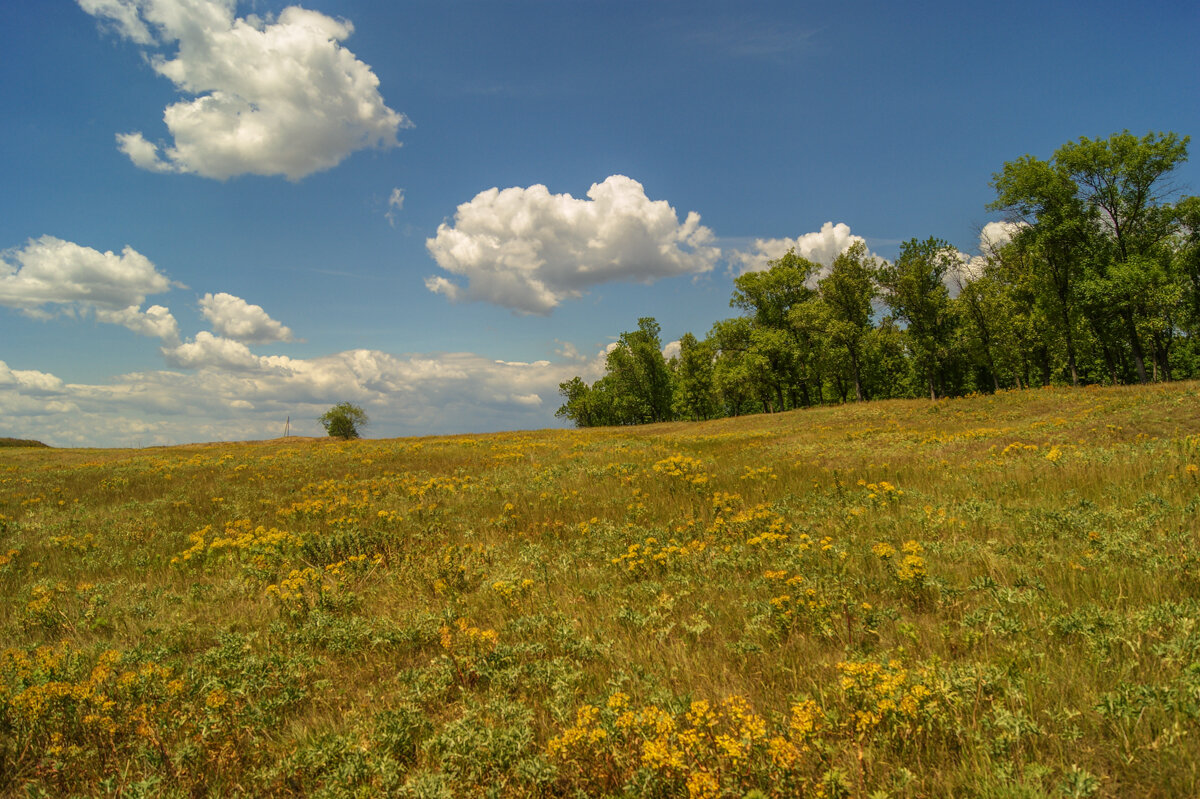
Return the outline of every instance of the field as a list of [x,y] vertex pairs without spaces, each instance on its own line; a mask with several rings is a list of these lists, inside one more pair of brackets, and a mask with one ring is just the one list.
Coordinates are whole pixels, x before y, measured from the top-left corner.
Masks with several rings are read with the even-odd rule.
[[636,796],[1015,797],[1200,796],[1200,385],[1180,383],[1136,388],[1048,389],[944,401],[891,401],[692,424],[396,440],[289,440],[137,450],[0,449],[0,795]]

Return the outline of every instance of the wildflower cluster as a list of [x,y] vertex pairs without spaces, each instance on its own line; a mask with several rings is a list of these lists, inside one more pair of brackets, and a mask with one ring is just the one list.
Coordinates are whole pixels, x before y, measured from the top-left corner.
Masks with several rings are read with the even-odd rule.
[[827,727],[822,713],[811,699],[793,704],[789,722],[774,728],[740,696],[730,696],[719,702],[693,700],[684,713],[673,713],[653,704],[634,707],[626,694],[616,691],[602,706],[584,705],[577,710],[575,721],[547,743],[547,750],[567,784],[585,787],[589,792],[610,793],[623,786],[639,785],[639,792],[688,796],[694,799],[739,796],[756,788],[799,788],[808,782],[817,762],[814,746]]
[[449,622],[443,623],[439,629],[439,639],[443,657],[449,661],[457,681],[463,685],[473,684],[480,678],[485,661],[495,650],[499,642],[499,634],[494,630],[473,625],[464,618],[458,618]]
[[872,552],[891,567],[892,575],[901,586],[912,589],[919,588],[925,585],[927,578],[927,572],[924,557],[924,550],[920,543],[914,540],[908,540],[901,545],[901,555],[897,558],[897,549],[887,542],[878,542],[872,546]]
[[188,535],[192,545],[171,560],[171,565],[180,565],[194,560],[205,562],[216,559],[229,559],[247,562],[262,570],[283,563],[304,541],[303,536],[276,528],[267,528],[261,524],[256,526],[248,519],[237,519],[226,524],[222,534],[215,533],[212,525],[208,525]]
[[688,484],[699,487],[709,483],[710,477],[704,463],[691,457],[680,455],[672,455],[653,464],[653,472],[678,479]]
[[884,504],[897,501],[904,495],[904,491],[899,489],[890,482],[882,480],[875,482],[870,482],[860,479],[857,484],[866,491],[865,499],[869,502]]
[[6,738],[15,744],[27,766],[53,767],[78,776],[114,754],[126,755],[142,747],[161,747],[161,737],[177,724],[184,681],[174,677],[172,669],[153,662],[133,663],[118,650],[107,650],[96,655],[62,644],[29,650],[12,648],[0,652],[0,718],[6,719]]
[[841,674],[840,686],[854,712],[847,722],[852,733],[863,739],[877,735],[890,736],[898,741],[938,731],[946,720],[946,711],[936,674],[926,668],[914,673],[894,659],[883,663],[872,660],[856,660],[839,662],[836,667]]
[[710,529],[713,534],[732,535],[743,539],[748,545],[753,546],[776,544],[788,541],[791,531],[791,527],[782,515],[778,513],[770,503],[761,503],[734,513],[727,519],[722,516],[716,516]]
[[534,588],[535,582],[531,579],[526,578],[518,581],[498,580],[492,583],[491,588],[512,610],[519,610]]
[[668,570],[694,556],[704,552],[707,546],[706,542],[694,539],[686,543],[681,543],[673,538],[661,543],[657,537],[648,537],[641,543],[631,543],[623,554],[613,558],[611,562],[622,567],[628,574],[640,576]]

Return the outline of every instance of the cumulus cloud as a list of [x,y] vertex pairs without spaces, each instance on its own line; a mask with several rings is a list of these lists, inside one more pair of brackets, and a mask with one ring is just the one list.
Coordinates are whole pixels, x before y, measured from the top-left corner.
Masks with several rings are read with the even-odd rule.
[[807,233],[795,238],[755,239],[751,251],[733,253],[729,260],[732,268],[739,274],[766,270],[770,261],[778,259],[792,249],[801,257],[828,268],[838,256],[856,242],[865,242],[864,238],[852,234],[849,226],[844,223],[833,223],[827,220],[818,231]]
[[24,247],[0,252],[0,305],[16,308],[30,315],[45,317],[50,315],[48,308],[67,313],[93,313],[99,321],[122,325],[138,333],[171,341],[178,338],[178,327],[169,310],[161,305],[154,305],[144,311],[139,309],[147,296],[167,291],[173,284],[147,257],[126,246],[120,254],[95,249],[46,235],[28,241]]
[[118,147],[137,166],[151,171],[189,173],[222,180],[239,174],[282,175],[292,181],[332,167],[359,149],[398,147],[397,130],[411,125],[405,116],[387,107],[378,91],[379,81],[369,66],[340,44],[353,33],[352,23],[291,5],[274,18],[235,17],[235,0],[77,0],[84,11],[108,23],[123,37],[146,47],[177,47],[173,58],[158,52],[150,56],[151,67],[190,97],[167,106],[163,117],[174,143],[160,146],[138,132],[116,134]]
[[199,301],[202,315],[210,321],[215,332],[221,336],[245,344],[262,344],[292,340],[291,330],[268,315],[261,306],[247,303],[244,299],[222,292],[215,294],[208,293]]
[[568,194],[551,194],[544,185],[486,190],[458,207],[452,224],[440,224],[436,236],[425,243],[442,270],[466,278],[465,286],[444,276],[430,276],[425,287],[454,301],[486,301],[526,314],[548,314],[565,299],[578,298],[591,286],[614,281],[652,282],[660,278],[709,272],[720,255],[711,231],[701,224],[699,214],[690,211],[682,223],[668,202],[650,200],[639,182],[618,174],[590,187],[586,199],[577,199]]
[[12,370],[5,361],[0,361],[0,389],[15,389],[31,396],[40,396],[51,395],[61,392],[64,387],[63,381],[51,374],[33,370]]
[[1027,223],[1021,222],[993,221],[986,224],[981,230],[977,255],[972,255],[958,251],[957,256],[958,262],[955,267],[947,271],[943,281],[953,296],[957,295],[966,284],[981,277],[990,260],[1006,245],[1011,242]]
[[169,310],[161,305],[153,305],[143,311],[136,305],[117,311],[97,309],[95,313],[97,320],[120,325],[140,334],[161,339],[165,342],[177,342],[179,338],[179,328],[176,320]]
[[980,241],[979,246],[980,252],[986,255],[996,252],[1012,241],[1023,228],[1028,227],[1026,222],[992,221],[984,225],[980,233]]
[[258,370],[262,364],[259,356],[255,356],[244,343],[215,335],[208,331],[201,331],[191,340],[173,347],[163,347],[162,352],[168,364],[183,368],[214,368],[241,371]]

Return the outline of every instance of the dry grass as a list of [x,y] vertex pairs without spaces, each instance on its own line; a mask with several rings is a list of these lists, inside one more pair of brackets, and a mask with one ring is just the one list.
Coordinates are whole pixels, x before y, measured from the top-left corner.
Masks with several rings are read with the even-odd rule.
[[286,440],[139,450],[5,449],[0,455],[0,622],[0,791],[7,793],[438,795],[653,795],[1058,796],[1176,796],[1200,794],[1200,628],[1200,480],[1200,391],[1187,383],[1131,388],[1026,391],[940,402],[894,401],[691,424],[378,441]]

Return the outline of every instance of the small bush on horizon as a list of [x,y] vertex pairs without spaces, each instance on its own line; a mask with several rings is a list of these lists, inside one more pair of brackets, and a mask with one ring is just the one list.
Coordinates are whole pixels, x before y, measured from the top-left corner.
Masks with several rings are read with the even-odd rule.
[[349,402],[340,402],[329,409],[319,419],[329,436],[345,439],[356,439],[361,437],[361,428],[365,427],[369,421],[368,416],[362,408]]

